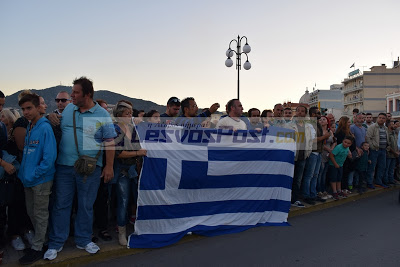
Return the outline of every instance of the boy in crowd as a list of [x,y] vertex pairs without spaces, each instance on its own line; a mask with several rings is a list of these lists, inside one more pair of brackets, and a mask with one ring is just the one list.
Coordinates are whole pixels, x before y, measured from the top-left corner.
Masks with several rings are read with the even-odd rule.
[[27,128],[24,145],[23,158],[18,175],[22,182],[25,188],[25,193],[27,212],[32,222],[35,233],[34,237],[32,241],[32,246],[19,261],[22,265],[32,264],[43,257],[42,251],[48,224],[48,220],[49,214],[48,210],[49,202],[49,196],[51,192],[55,170],[55,162],[57,155],[57,149],[56,142],[51,125],[47,119],[41,116],[40,97],[35,94],[28,94],[21,98],[18,104],[21,108],[24,116],[30,122]]
[[349,148],[352,144],[354,140],[352,136],[346,136],[341,144],[337,145],[329,155],[330,159],[327,173],[330,181],[334,199],[338,201],[339,197],[347,197],[347,194],[341,191],[341,183],[343,172],[343,165],[348,155],[351,159],[351,153],[349,152]]

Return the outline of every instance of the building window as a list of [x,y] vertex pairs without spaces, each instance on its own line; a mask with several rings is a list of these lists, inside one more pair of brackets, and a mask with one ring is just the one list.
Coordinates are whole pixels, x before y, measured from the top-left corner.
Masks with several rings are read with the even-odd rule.
[[396,99],[396,111],[400,111],[400,99]]
[[391,99],[389,102],[389,111],[387,112],[393,112],[393,102]]

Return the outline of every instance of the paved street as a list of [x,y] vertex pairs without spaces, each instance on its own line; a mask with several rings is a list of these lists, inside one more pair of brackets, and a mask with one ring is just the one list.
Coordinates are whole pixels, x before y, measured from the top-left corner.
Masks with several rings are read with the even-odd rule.
[[292,218],[288,221],[293,225],[289,227],[262,227],[235,234],[203,239],[138,254],[105,262],[92,264],[91,266],[229,266],[400,266],[400,247],[399,243],[400,235],[400,205],[398,201],[398,190],[389,192],[336,207]]

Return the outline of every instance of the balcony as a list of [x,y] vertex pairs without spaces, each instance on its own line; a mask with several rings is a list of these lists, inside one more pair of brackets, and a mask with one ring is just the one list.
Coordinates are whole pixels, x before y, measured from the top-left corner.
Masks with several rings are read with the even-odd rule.
[[342,94],[345,94],[358,91],[363,90],[363,86],[361,85],[356,85],[358,86],[354,86],[349,88],[344,88],[342,92],[344,93]]
[[345,100],[343,104],[346,105],[357,103],[363,102],[363,97],[361,96],[362,97],[358,96],[353,96],[353,98],[346,100]]
[[392,117],[396,117],[396,118],[400,117],[400,111],[394,111],[392,112],[391,113]]

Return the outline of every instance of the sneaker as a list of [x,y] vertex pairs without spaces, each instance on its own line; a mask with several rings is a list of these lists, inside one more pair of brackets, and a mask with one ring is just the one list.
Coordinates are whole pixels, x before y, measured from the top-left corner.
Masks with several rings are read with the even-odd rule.
[[29,250],[23,257],[19,259],[19,263],[22,265],[29,265],[43,258],[43,253],[42,251],[38,251],[31,249],[33,250]]
[[24,250],[26,247],[21,237],[19,236],[16,237],[16,238],[11,241],[12,246],[15,250],[20,251]]
[[326,196],[327,199],[332,199],[334,197],[332,195],[328,194]]
[[330,198],[332,198],[332,196],[330,195],[323,195],[321,198],[321,199],[326,200]]
[[371,189],[375,189],[375,186],[373,184],[369,184],[368,183],[367,188]]
[[333,199],[338,200],[340,199],[338,195],[338,193],[333,193],[332,197],[333,195]]
[[388,186],[384,184],[375,184],[375,186],[383,188],[388,188]]
[[129,223],[133,225],[134,225],[136,220],[136,216],[132,215],[131,216],[129,220]]
[[353,186],[351,185],[348,186],[349,190],[353,190]]
[[320,197],[318,196],[315,200],[319,202],[323,202],[322,203],[326,202],[326,198],[322,197]]
[[32,247],[34,235],[34,231],[32,230],[28,230],[30,231],[26,232],[24,236],[25,238]]
[[100,249],[95,243],[91,242],[84,247],[77,245],[75,246],[79,249],[85,249],[88,253],[93,254],[97,253]]
[[303,204],[299,201],[295,201],[295,202],[291,204],[291,205],[295,207],[304,208],[305,207],[304,204]]
[[310,205],[315,205],[316,204],[314,200],[310,198],[306,198],[305,197],[304,202]]
[[57,253],[62,251],[63,247],[59,248],[58,250],[54,249],[48,249],[45,253],[43,257],[43,259],[48,260],[53,260],[57,257]]
[[339,193],[338,196],[343,198],[347,198],[348,197],[346,193],[342,191],[342,192]]

